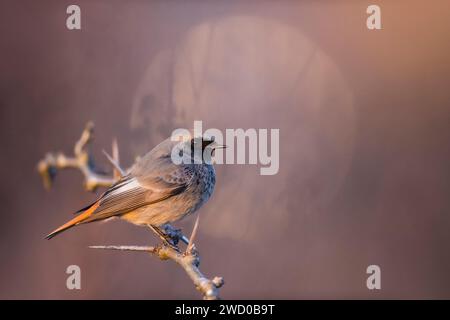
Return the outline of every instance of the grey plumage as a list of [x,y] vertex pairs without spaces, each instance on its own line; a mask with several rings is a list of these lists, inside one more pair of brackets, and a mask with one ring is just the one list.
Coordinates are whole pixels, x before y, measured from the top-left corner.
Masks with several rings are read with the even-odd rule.
[[195,143],[202,143],[201,152],[206,148],[211,148],[211,153],[215,147],[213,140],[202,138],[188,139],[181,144],[177,141],[173,141],[169,138],[161,143],[136,162],[127,175],[123,177],[100,196],[100,198],[80,214],[80,216],[70,221],[47,236],[49,238],[75,225],[106,219],[113,217],[118,217],[137,225],[148,225],[157,226],[176,221],[196,211],[209,199],[213,192],[216,180],[213,165],[204,162],[200,163],[187,163],[175,164],[171,159],[172,150],[178,146],[193,159],[198,157],[198,153],[190,153]]

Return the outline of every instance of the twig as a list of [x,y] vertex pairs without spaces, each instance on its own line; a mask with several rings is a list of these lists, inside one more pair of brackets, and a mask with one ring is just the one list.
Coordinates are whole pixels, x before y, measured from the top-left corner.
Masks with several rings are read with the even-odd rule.
[[116,160],[112,157],[104,150],[102,150],[104,154],[112,165],[113,165],[114,169],[114,177],[115,179],[119,179],[125,175],[125,173],[120,166]]
[[205,300],[215,300],[220,299],[218,289],[223,286],[224,282],[223,277],[215,277],[211,280],[204,276],[199,269],[200,258],[197,251],[193,250],[188,254],[183,254],[168,246],[164,245],[154,247],[152,246],[91,246],[88,248],[97,249],[117,250],[124,251],[137,251],[150,253],[162,260],[171,260],[177,263],[181,267],[183,268],[194,284],[197,290],[201,292]]
[[116,179],[120,179],[121,177],[125,175],[125,174],[124,170],[121,169],[120,164],[119,152],[118,143],[116,138],[113,139],[112,148],[112,158],[115,162],[116,164],[114,172],[114,176]]
[[48,153],[38,164],[38,170],[43,180],[44,186],[48,189],[50,188],[58,171],[62,169],[71,168],[77,169],[81,171],[85,178],[84,185],[88,191],[92,191],[99,187],[107,187],[112,185],[117,179],[100,172],[96,169],[91,156],[87,148],[93,138],[93,130],[94,126],[92,122],[89,122],[86,126],[80,138],[74,146],[74,157],[69,157],[60,152],[58,153]]
[[186,254],[188,254],[192,252],[195,247],[194,245],[194,241],[198,228],[200,215],[198,212],[196,219],[192,232],[190,237],[189,242],[186,249]]

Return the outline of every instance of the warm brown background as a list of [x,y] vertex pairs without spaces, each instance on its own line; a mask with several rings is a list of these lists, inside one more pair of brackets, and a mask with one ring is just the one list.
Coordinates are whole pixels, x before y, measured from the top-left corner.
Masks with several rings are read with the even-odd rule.
[[[275,176],[259,176],[257,166],[219,166],[217,189],[211,201],[202,209],[201,229],[197,243],[203,256],[202,267],[206,274],[225,276],[224,298],[450,298],[450,155],[449,151],[450,121],[450,3],[446,1],[344,1],[248,2],[220,1],[76,1],[82,8],[82,31],[68,31],[65,26],[67,1],[2,1],[0,8],[0,131],[1,155],[0,298],[199,298],[185,274],[170,262],[165,263],[140,254],[90,251],[86,246],[96,244],[152,244],[156,239],[145,230],[119,221],[81,226],[47,242],[44,235],[70,218],[72,212],[96,198],[83,190],[80,173],[69,171],[60,173],[52,190],[46,193],[34,166],[47,151],[61,150],[69,154],[85,123],[92,118],[96,125],[95,153],[99,163],[107,166],[100,149],[109,149],[113,136],[118,138],[124,165],[155,145],[177,127],[191,127],[193,119],[203,120],[206,127],[229,128],[281,128],[280,173]],[[368,31],[365,25],[367,5],[374,3],[381,5],[383,31]],[[365,269],[370,263],[382,266],[382,291],[367,291]],[[66,290],[66,266],[76,264],[82,268],[82,291]],[[192,218],[180,224],[187,230],[192,226]]]

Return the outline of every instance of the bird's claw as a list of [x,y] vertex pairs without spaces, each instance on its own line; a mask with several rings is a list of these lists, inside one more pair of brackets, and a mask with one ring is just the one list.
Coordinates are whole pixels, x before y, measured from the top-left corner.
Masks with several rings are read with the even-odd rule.
[[178,252],[180,252],[178,245],[180,239],[181,229],[175,229],[171,226],[169,225],[165,225],[161,227],[158,227],[149,225],[150,229],[155,232],[162,241],[164,246],[165,245],[177,251]]

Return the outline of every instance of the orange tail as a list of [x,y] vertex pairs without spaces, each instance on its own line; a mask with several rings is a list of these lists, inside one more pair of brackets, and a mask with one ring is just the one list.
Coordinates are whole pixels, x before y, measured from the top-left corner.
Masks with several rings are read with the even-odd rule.
[[82,213],[73,219],[58,228],[49,234],[44,238],[49,239],[50,239],[57,235],[58,234],[68,229],[81,223],[91,215],[97,208],[99,204],[96,202],[90,207]]

